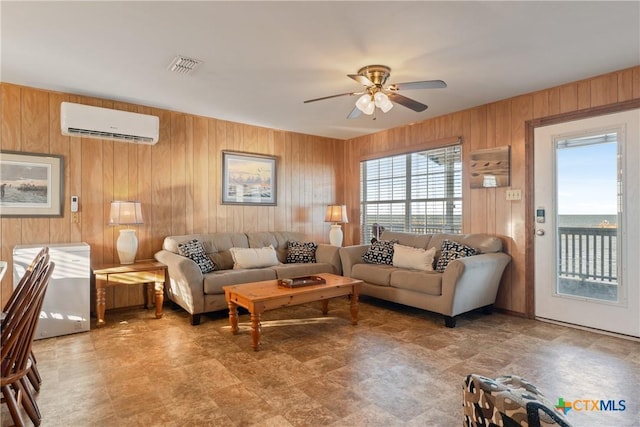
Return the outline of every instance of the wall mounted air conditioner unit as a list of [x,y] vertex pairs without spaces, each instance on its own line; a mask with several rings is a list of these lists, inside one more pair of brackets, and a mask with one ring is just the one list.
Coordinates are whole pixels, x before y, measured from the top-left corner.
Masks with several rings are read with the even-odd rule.
[[155,116],[135,113],[67,102],[61,102],[61,130],[63,135],[132,142],[152,145],[158,142],[159,135],[159,118]]

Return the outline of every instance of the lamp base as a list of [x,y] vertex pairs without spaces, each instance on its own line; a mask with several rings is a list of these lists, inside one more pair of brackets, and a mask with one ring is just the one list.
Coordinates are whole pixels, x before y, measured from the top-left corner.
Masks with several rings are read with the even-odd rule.
[[330,244],[334,246],[341,247],[343,242],[343,233],[340,224],[333,224],[332,226],[331,224],[331,229],[329,234],[329,238]]
[[135,261],[135,257],[137,252],[138,244],[138,240],[135,233],[135,229],[122,229],[117,240],[117,249],[119,258],[121,264],[133,264]]

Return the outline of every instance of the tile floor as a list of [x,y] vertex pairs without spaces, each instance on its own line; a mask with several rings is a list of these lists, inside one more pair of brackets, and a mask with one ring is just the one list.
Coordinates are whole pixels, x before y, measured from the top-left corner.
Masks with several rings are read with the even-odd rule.
[[[251,350],[248,314],[240,316],[241,332],[236,337],[231,334],[225,312],[202,317],[202,324],[194,328],[185,312],[167,305],[163,319],[153,319],[153,310],[137,309],[107,313],[107,326],[87,333],[36,341],[34,348],[44,383],[37,398],[43,417],[42,426],[322,426],[460,426],[462,422],[462,382],[468,372],[486,375],[517,374],[535,383],[554,403],[561,396],[566,401],[582,399],[626,400],[626,411],[569,412],[568,417],[576,426],[640,426],[640,343],[496,313],[489,316],[473,313],[459,318],[456,329],[445,328],[439,315],[363,297],[360,306],[360,324],[350,325],[347,299],[332,300],[328,317],[322,317],[318,303],[267,312],[263,319],[262,349],[258,353]],[[12,424],[4,403],[0,413],[3,427]]]

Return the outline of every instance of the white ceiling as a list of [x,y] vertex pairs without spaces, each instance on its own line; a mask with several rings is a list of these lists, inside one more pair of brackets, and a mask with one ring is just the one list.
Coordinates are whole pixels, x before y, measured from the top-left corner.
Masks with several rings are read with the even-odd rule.
[[[492,2],[332,2],[13,2],[1,1],[1,81],[23,85],[128,102],[272,128],[344,139],[391,128],[521,94],[640,64],[640,1]],[[383,64],[392,67],[390,83],[437,79],[446,81],[449,88],[400,92],[430,106],[420,114],[398,105],[386,114],[347,119],[357,97],[343,97],[303,105],[305,99],[359,90],[362,86],[345,76],[368,64]],[[166,68],[177,53],[205,61],[191,76],[171,73]]]

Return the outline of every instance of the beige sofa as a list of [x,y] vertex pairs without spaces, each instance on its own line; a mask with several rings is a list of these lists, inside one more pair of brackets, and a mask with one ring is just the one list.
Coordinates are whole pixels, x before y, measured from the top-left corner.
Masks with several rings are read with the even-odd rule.
[[341,248],[340,254],[344,276],[363,280],[362,294],[442,314],[448,327],[455,327],[456,320],[455,316],[482,307],[486,313],[492,311],[503,271],[510,261],[510,256],[502,252],[502,242],[498,237],[482,234],[457,235],[453,234],[416,234],[385,231],[380,238],[386,240],[397,240],[400,245],[426,249],[436,247],[436,260],[440,255],[440,250],[443,240],[447,239],[459,242],[478,250],[481,254],[452,260],[443,272],[410,270],[389,265],[365,263],[362,258],[370,245],[360,245]]
[[[227,309],[227,304],[222,286],[231,285],[281,278],[287,278],[322,273],[331,273],[340,275],[342,271],[338,247],[319,243],[316,252],[316,263],[294,263],[286,264],[288,241],[310,242],[304,234],[293,232],[255,232],[253,233],[226,233],[198,234],[171,236],[165,238],[162,250],[154,254],[157,260],[167,265],[169,280],[165,288],[169,298],[191,314],[191,324],[196,325],[200,323],[200,314]],[[246,248],[262,248],[270,245],[275,247],[278,259],[282,264],[269,267],[245,269],[233,269],[234,264],[230,251],[231,247]],[[218,268],[212,272],[203,274],[197,264],[189,258],[179,255],[178,244],[189,241],[195,239],[203,243],[205,251]]]

